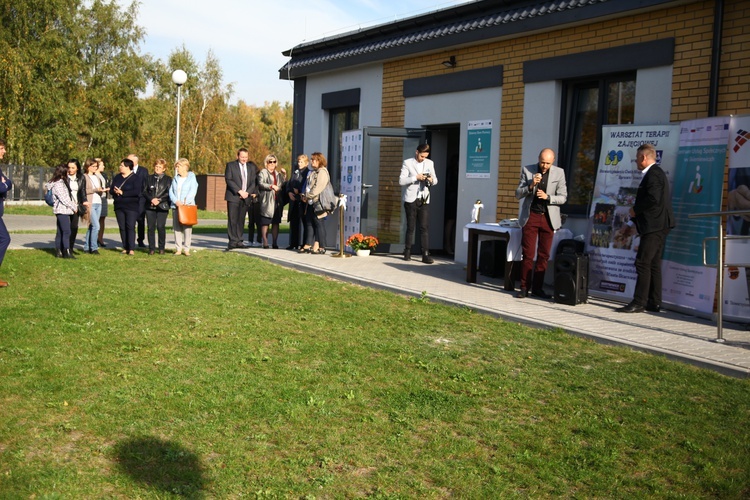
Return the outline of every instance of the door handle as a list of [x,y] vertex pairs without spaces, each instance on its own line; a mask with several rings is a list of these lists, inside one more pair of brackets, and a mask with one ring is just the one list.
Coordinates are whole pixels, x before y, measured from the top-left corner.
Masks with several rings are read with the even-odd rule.
[[369,184],[362,184],[362,188],[364,189],[369,188],[374,186],[370,184]]

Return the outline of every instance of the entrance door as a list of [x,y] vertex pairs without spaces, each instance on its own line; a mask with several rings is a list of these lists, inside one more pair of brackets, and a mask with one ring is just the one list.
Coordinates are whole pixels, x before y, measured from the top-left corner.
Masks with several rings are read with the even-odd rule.
[[[361,233],[377,235],[381,239],[387,234],[389,240],[393,241],[397,238],[398,243],[380,243],[377,250],[396,253],[403,252],[405,220],[401,215],[401,202],[398,203],[399,211],[395,213],[379,213],[378,202],[381,192],[381,182],[386,183],[396,191],[400,201],[401,190],[397,179],[380,179],[381,163],[386,163],[391,166],[394,162],[398,162],[399,168],[403,159],[414,156],[417,146],[427,140],[427,133],[426,129],[365,127],[363,133],[362,198],[360,228]],[[387,172],[394,172],[393,167]]]

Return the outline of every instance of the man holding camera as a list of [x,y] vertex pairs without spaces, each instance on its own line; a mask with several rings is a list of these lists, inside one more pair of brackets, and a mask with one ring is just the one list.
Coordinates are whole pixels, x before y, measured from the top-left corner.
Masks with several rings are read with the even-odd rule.
[[438,183],[433,162],[428,159],[430,148],[428,144],[422,144],[417,147],[414,158],[407,158],[403,163],[398,183],[404,188],[403,197],[407,223],[404,254],[404,260],[410,261],[411,257],[411,248],[414,243],[417,220],[419,223],[421,238],[422,262],[428,264],[435,262],[429,253],[429,216],[428,207],[430,199],[430,187]]
[[[519,299],[527,297],[530,289],[533,296],[547,299],[552,297],[543,290],[544,279],[555,231],[561,227],[560,206],[567,201],[567,189],[564,171],[553,164],[555,160],[555,153],[548,147],[540,152],[537,164],[523,167],[519,184],[515,193],[516,199],[523,200],[519,217],[519,224],[522,228],[522,250],[521,289],[517,296]],[[534,256],[536,252],[536,263],[534,266]]]

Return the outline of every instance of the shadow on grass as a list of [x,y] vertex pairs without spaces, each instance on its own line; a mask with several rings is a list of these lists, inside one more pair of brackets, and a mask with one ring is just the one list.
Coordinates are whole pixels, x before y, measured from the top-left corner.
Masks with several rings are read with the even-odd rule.
[[114,448],[114,459],[120,469],[137,481],[171,494],[178,495],[189,498],[203,498],[205,483],[203,472],[199,457],[176,442],[168,441],[153,437],[137,437],[124,440],[116,444]]

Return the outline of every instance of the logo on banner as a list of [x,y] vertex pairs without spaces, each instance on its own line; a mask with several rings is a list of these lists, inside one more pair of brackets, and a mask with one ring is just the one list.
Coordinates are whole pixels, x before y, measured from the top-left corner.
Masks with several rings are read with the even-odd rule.
[[615,151],[611,149],[608,153],[605,159],[605,165],[616,165],[622,160],[624,155],[622,150]]
[[742,129],[739,129],[734,139],[734,144],[733,149],[734,153],[738,153],[741,148],[750,140],[750,132],[746,131]]

